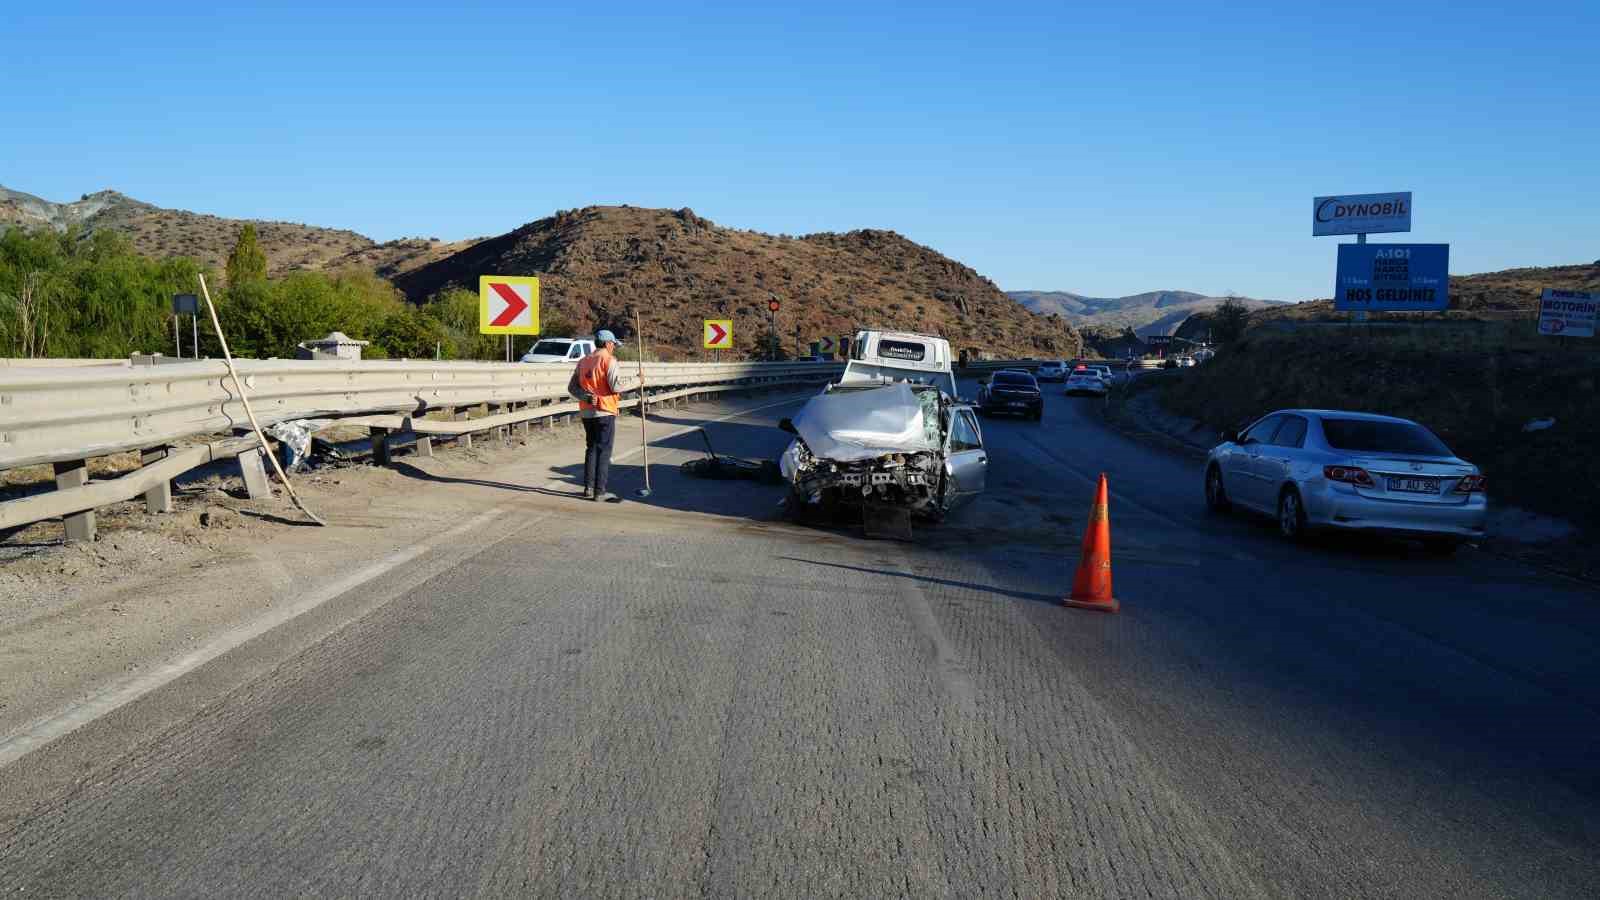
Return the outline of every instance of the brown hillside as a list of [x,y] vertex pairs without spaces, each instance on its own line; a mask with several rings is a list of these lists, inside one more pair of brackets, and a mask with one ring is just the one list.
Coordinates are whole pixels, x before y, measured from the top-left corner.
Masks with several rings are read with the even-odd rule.
[[212,215],[157,207],[109,190],[88,194],[71,203],[55,203],[0,187],[0,226],[68,228],[75,225],[88,234],[103,228],[127,235],[138,252],[151,257],[189,257],[220,270],[244,223],[251,220],[257,227],[259,244],[273,274],[300,269],[321,269],[355,251],[374,247],[373,240],[352,231],[273,221],[232,219]]
[[975,271],[891,231],[867,230],[793,238],[720,227],[686,209],[676,211],[627,207],[592,207],[558,213],[396,277],[394,282],[415,302],[451,286],[475,290],[481,274],[539,275],[546,314],[557,314],[585,330],[603,327],[631,334],[634,309],[641,312],[651,347],[671,357],[699,356],[702,318],[734,318],[736,349],[752,354],[767,328],[769,299],[776,296],[782,303],[778,327],[786,350],[793,353],[797,324],[805,341],[873,325],[942,334],[958,347],[989,348],[1001,353],[1074,356],[1081,346],[1078,334],[1059,318],[1033,315]]
[[426,265],[446,258],[470,247],[483,239],[477,238],[454,242],[449,242],[420,238],[403,238],[354,250],[328,263],[325,267],[332,270],[352,268],[369,270],[386,279],[392,279]]

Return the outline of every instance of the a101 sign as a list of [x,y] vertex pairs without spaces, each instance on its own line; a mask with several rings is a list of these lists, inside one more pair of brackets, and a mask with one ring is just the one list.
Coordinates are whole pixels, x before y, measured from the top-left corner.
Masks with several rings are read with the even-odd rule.
[[1347,311],[1441,311],[1449,307],[1448,278],[1449,244],[1340,244],[1338,248],[1337,274],[1334,300],[1336,309]]

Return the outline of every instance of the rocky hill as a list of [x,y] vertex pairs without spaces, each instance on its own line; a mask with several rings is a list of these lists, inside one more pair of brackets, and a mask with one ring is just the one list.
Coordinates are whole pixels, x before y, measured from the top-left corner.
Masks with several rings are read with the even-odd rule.
[[72,203],[56,203],[0,186],[0,231],[9,226],[63,230],[75,226],[87,234],[103,228],[127,235],[138,252],[151,257],[190,257],[219,270],[246,220],[255,223],[259,241],[273,275],[295,270],[335,269],[352,266],[372,269],[387,277],[458,250],[470,242],[451,244],[425,239],[410,239],[379,244],[356,232],[286,222],[234,219],[154,206],[111,190],[87,194]]
[[[1226,298],[1185,291],[1162,290],[1114,298],[1099,298],[1059,291],[1012,291],[1007,294],[1032,311],[1043,314],[1058,314],[1075,326],[1116,334],[1131,328],[1141,336],[1153,334],[1172,334],[1191,315],[1215,308]],[[1237,299],[1251,309],[1261,309],[1284,304],[1280,301],[1261,300],[1241,297]]]
[[676,211],[625,207],[590,207],[561,212],[395,277],[395,283],[415,302],[451,286],[476,290],[480,274],[539,274],[545,309],[585,330],[602,327],[631,334],[634,310],[641,312],[650,346],[670,355],[698,354],[703,318],[733,318],[736,349],[753,353],[768,327],[768,301],[775,297],[782,303],[777,326],[786,350],[793,352],[797,328],[805,341],[873,325],[942,334],[958,348],[977,348],[996,354],[1072,356],[1081,348],[1080,336],[1059,316],[1034,315],[972,269],[890,231],[870,230],[791,237],[724,228],[684,208]]

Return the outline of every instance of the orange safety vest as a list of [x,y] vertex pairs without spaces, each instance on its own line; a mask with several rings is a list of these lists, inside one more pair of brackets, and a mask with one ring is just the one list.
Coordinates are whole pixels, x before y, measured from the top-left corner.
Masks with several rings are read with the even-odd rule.
[[592,404],[580,400],[580,408],[585,411],[596,410],[613,415],[618,415],[620,395],[612,392],[609,382],[610,368],[616,364],[614,358],[599,349],[581,359],[577,367],[577,377],[579,385],[596,399],[596,403]]

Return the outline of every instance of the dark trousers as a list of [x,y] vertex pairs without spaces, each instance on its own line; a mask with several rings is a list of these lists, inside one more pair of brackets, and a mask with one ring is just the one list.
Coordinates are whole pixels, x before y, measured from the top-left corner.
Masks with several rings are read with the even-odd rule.
[[612,450],[616,427],[616,415],[581,419],[584,428],[586,449],[585,458],[585,484],[597,494],[605,492],[609,471]]

